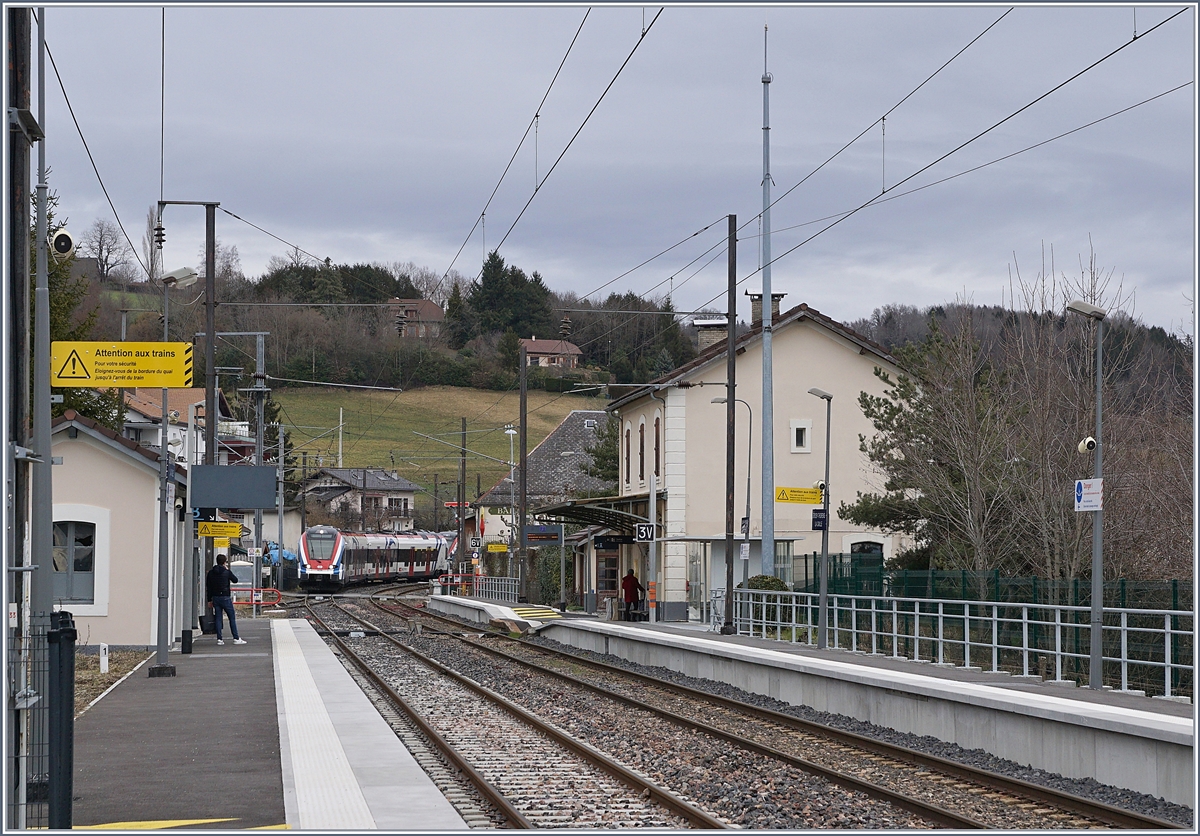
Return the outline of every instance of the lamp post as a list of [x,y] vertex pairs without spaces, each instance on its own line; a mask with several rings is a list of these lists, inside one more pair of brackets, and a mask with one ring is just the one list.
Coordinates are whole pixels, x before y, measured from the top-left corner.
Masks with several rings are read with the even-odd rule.
[[[1103,586],[1103,508],[1093,511],[1092,570],[1090,628],[1089,688],[1100,690],[1103,686],[1102,668]],[[1099,481],[1102,490],[1103,447],[1102,436],[1102,348],[1103,324],[1107,311],[1080,299],[1067,304],[1067,310],[1094,320],[1096,325],[1095,334],[1095,422],[1094,479]]]
[[[746,553],[743,557],[743,573],[742,582],[748,585],[749,569],[750,512],[751,504],[751,484],[753,417],[753,411],[751,405],[746,401],[740,398],[735,398],[736,402],[744,405],[748,409],[749,417],[748,425],[747,482],[746,508],[745,515],[745,527],[743,531]],[[710,401],[715,404],[727,404],[727,397],[716,397]]]
[[[168,441],[168,390],[165,386],[162,390],[162,402],[159,446],[160,454],[160,519],[159,523],[157,656],[155,664],[149,668],[149,677],[175,676],[175,667],[167,663],[169,635],[169,559],[168,533],[173,505],[169,489],[170,481],[171,456]],[[164,293],[163,322],[163,342],[169,342],[169,292],[172,287],[186,287],[196,283],[198,274],[190,268],[181,268],[161,276]]]
[[516,521],[514,439],[518,432],[514,425],[507,424],[504,431],[510,441],[510,456],[509,460],[510,470],[509,480],[510,488],[510,514],[508,564],[506,573],[508,577],[512,577],[512,562],[515,543],[513,535]]
[[822,490],[822,503],[824,511],[824,525],[822,531],[822,550],[819,574],[818,650],[827,648],[828,550],[830,458],[831,420],[831,410],[832,394],[815,387],[808,389],[808,393],[826,401],[827,410],[826,421],[825,469],[824,484]]

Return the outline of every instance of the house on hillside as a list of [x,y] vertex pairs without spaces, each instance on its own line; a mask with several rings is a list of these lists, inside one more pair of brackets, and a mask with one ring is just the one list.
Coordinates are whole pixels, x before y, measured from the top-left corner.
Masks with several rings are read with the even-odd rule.
[[370,532],[392,532],[412,529],[416,493],[421,490],[419,486],[391,471],[375,468],[324,468],[301,483],[299,493],[307,503],[310,515],[314,509],[322,509],[330,515],[340,519],[342,526]]
[[424,299],[406,299],[392,298],[388,300],[390,314],[397,322],[400,337],[435,338],[439,335],[444,319],[444,310],[434,302]]
[[[598,478],[587,474],[586,469],[593,462],[586,450],[595,446],[599,429],[609,418],[602,410],[574,410],[527,455],[527,506],[531,508],[564,501],[580,494],[596,493],[612,486]],[[517,544],[515,510],[519,502],[519,469],[515,468],[473,503],[475,510],[466,527],[466,536],[482,538],[485,550],[488,544]],[[528,524],[535,522],[530,516]]]
[[[707,620],[713,590],[725,590],[726,453],[725,446],[726,406],[711,401],[726,394],[726,341],[714,342],[691,362],[646,385],[628,390],[607,406],[620,420],[620,479],[615,496],[534,506],[533,513],[578,523],[607,525],[613,536],[604,538],[605,549],[591,547],[580,564],[588,591],[633,568],[643,581],[655,581],[661,620]],[[814,386],[832,394],[830,551],[891,556],[906,545],[896,536],[860,528],[837,518],[838,503],[877,488],[867,480],[867,463],[859,448],[859,434],[870,436],[875,430],[857,406],[862,391],[882,395],[885,387],[875,373],[877,367],[895,376],[900,370],[885,349],[803,303],[773,319],[774,408],[774,481],[777,486],[808,487],[824,477],[826,403],[807,391]],[[748,561],[735,552],[735,584],[764,567],[787,583],[803,585],[814,576],[822,536],[811,525],[814,506],[779,502],[774,505],[775,554],[762,561],[761,441],[762,323],[758,320],[736,342],[737,395],[752,409],[752,420],[742,403],[736,404],[735,463],[735,516],[741,518],[745,510],[748,458],[751,484]],[[636,524],[650,521],[650,501],[657,504],[657,565],[651,578],[648,543],[633,543]]]
[[583,351],[574,344],[565,340],[539,339],[535,337],[530,339],[521,339],[520,343],[526,350],[527,365],[565,370],[577,368]]
[[[56,608],[69,611],[74,615],[79,645],[93,647],[103,642],[115,648],[149,649],[157,645],[160,506],[159,452],[141,445],[70,409],[52,423],[52,454],[63,462],[53,472],[53,595]],[[191,619],[184,619],[184,557],[190,549],[191,514],[187,512],[185,469],[177,465],[171,474],[172,496],[167,539],[169,559],[169,636],[178,640],[184,627],[192,628]]]

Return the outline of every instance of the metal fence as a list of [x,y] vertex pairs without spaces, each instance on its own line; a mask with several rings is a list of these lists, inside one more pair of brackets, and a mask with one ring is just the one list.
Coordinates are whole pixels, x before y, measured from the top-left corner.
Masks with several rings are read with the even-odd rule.
[[49,829],[70,829],[72,825],[74,685],[76,631],[71,613],[63,611],[30,620],[24,631],[9,631],[5,671],[8,687],[5,793],[7,804],[4,830]]
[[[835,595],[828,595],[828,647],[1013,674],[1087,683],[1090,652],[1090,608],[1081,606]],[[1189,611],[1105,607],[1103,627],[1104,684],[1126,691],[1140,691],[1152,696],[1193,697],[1193,613]],[[737,589],[734,593],[734,620],[739,634],[816,645],[819,595],[805,592],[781,592]]]
[[475,597],[514,603],[518,602],[519,586],[519,578],[468,574],[442,575],[439,579],[442,594],[469,597]]

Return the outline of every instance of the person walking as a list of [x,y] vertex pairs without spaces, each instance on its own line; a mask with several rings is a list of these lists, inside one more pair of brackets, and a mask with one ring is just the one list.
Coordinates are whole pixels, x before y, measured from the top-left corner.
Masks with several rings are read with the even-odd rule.
[[236,645],[246,644],[246,641],[240,638],[238,631],[230,587],[231,583],[237,583],[238,579],[226,565],[227,559],[223,553],[216,557],[216,563],[206,576],[206,593],[209,604],[213,607],[216,633],[218,645],[224,645],[222,634],[222,610],[228,615],[230,630]]
[[624,611],[624,621],[630,621],[634,620],[632,616],[634,610],[639,600],[639,593],[646,590],[635,575],[634,569],[630,568],[621,583],[623,598],[625,606]]

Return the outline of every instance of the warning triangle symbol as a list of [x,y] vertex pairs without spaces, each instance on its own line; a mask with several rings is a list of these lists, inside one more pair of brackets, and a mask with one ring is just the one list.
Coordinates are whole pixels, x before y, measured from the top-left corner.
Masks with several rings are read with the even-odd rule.
[[60,379],[83,380],[91,379],[91,376],[77,351],[73,348],[56,376]]
[[777,493],[776,497],[776,501],[787,501],[788,497],[787,488],[780,488]]

